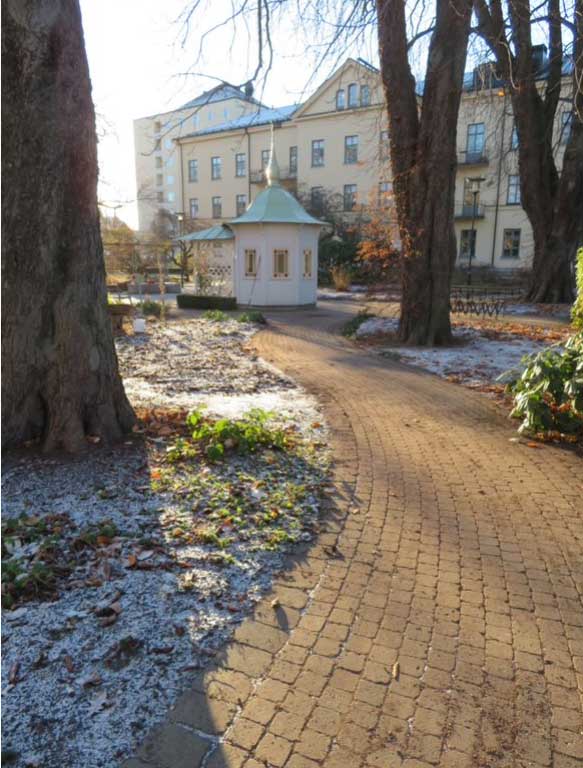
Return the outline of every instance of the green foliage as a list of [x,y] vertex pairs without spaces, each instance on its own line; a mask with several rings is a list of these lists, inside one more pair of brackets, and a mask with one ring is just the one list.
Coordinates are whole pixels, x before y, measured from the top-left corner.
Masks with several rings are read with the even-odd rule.
[[218,461],[224,458],[226,451],[236,451],[243,454],[255,452],[259,447],[272,448],[283,450],[288,446],[288,438],[283,430],[270,427],[267,422],[272,418],[272,414],[259,408],[251,410],[239,419],[229,419],[225,418],[214,421],[204,417],[202,411],[198,410],[191,412],[187,418],[187,423],[192,429],[192,440],[196,443],[201,443],[208,458],[212,461]]
[[368,319],[375,317],[375,314],[365,311],[361,311],[344,325],[342,331],[342,335],[349,338],[354,336],[359,327]]
[[583,332],[579,332],[569,338],[562,350],[555,345],[542,352],[523,358],[526,366],[520,378],[508,387],[514,396],[514,407],[510,416],[522,420],[518,431],[522,434],[539,435],[555,432],[576,436],[583,435]]
[[211,309],[206,311],[203,315],[204,319],[214,322],[224,322],[229,319],[225,312],[219,309]]
[[158,318],[162,315],[163,311],[163,304],[157,301],[146,299],[139,303],[138,307],[144,315],[149,316],[154,316]]
[[236,297],[231,297],[211,296],[186,293],[176,295],[177,305],[181,309],[213,309],[234,310],[237,308]]
[[245,312],[238,317],[238,322],[245,323],[250,323],[265,324],[268,322],[262,312],[255,310],[251,310]]
[[576,279],[577,291],[577,296],[573,306],[571,314],[574,327],[580,330],[583,330],[583,248],[580,248],[577,253]]

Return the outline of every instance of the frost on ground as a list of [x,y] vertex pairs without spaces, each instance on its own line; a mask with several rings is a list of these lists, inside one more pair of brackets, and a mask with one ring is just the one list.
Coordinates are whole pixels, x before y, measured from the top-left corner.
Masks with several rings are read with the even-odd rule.
[[[319,498],[326,476],[325,431],[315,402],[293,382],[242,349],[254,330],[250,325],[193,320],[162,325],[150,323],[147,337],[128,337],[118,341],[118,352],[130,399],[145,417],[140,433],[119,447],[67,462],[39,457],[15,457],[7,462],[3,479],[3,573],[12,578],[11,610],[3,610],[3,759],[16,766],[106,768],[119,765],[187,687],[196,669],[205,664],[269,585],[273,574],[283,566],[283,554],[294,541],[309,541],[318,530]],[[212,463],[201,453],[181,458],[175,431],[185,436],[182,410],[205,402],[215,414],[237,419],[252,406],[277,411],[267,425],[285,438],[287,450],[264,449]]]
[[454,329],[457,344],[451,347],[417,348],[392,345],[382,346],[382,337],[396,332],[398,325],[397,318],[371,317],[361,324],[355,334],[356,338],[362,340],[370,339],[376,341],[375,351],[382,355],[410,363],[443,377],[471,387],[479,387],[493,385],[500,376],[508,371],[519,370],[523,356],[538,352],[548,347],[549,342],[518,334],[501,331],[492,332],[491,327],[485,324],[483,329],[458,324]]

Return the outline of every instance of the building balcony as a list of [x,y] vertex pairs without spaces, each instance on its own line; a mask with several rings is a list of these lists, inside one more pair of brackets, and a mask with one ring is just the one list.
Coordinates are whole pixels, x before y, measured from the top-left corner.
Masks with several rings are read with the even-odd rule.
[[[254,184],[266,184],[265,169],[261,170],[250,170],[250,182]],[[295,181],[297,178],[297,169],[280,168],[280,176],[281,180]]]
[[471,203],[456,203],[454,210],[454,218],[457,220],[470,220],[474,218],[477,220],[485,218],[485,210],[483,204],[477,203],[474,210],[474,205]]
[[484,147],[481,151],[469,151],[467,150],[458,152],[457,161],[459,166],[481,166],[489,164],[489,159]]

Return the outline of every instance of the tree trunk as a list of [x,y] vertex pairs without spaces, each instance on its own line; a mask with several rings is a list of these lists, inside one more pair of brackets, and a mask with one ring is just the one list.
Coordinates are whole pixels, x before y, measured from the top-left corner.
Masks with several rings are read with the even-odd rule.
[[3,445],[9,447],[40,436],[46,449],[79,450],[87,445],[87,436],[99,436],[104,443],[119,439],[135,421],[120,379],[107,306],[104,265],[96,194],[97,174],[95,119],[78,0],[7,0],[3,5],[2,46],[2,78],[4,118],[2,137],[4,194],[2,204],[2,411]]
[[430,44],[422,104],[419,99],[409,65],[404,0],[377,0],[381,73],[388,110],[393,183],[402,247],[402,297],[399,336],[407,344],[433,345],[448,344],[452,339],[449,308],[451,277],[456,255],[456,243],[453,223],[456,167],[456,134],[471,16],[471,0],[436,0],[436,21]]

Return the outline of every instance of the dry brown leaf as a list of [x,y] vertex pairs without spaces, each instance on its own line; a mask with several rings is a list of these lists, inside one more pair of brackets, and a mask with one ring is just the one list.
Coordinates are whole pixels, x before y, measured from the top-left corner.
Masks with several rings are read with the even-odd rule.
[[396,680],[400,679],[399,678],[400,670],[400,666],[398,661],[397,661],[393,664],[392,671],[392,677]]
[[63,660],[66,668],[69,673],[73,673],[75,668],[74,669],[74,664],[72,659],[70,655],[66,654]]
[[137,557],[133,554],[129,554],[126,563],[126,567],[129,568],[133,568],[136,566],[137,562]]

